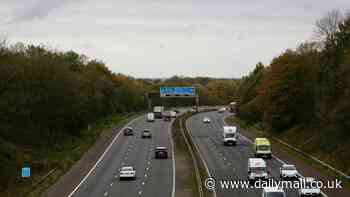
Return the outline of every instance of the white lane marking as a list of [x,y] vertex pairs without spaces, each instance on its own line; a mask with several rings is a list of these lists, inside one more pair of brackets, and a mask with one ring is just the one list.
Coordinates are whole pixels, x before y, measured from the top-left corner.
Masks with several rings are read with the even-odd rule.
[[[272,157],[282,164],[286,164],[285,162],[273,154],[272,153]],[[246,139],[246,141],[251,142],[249,143],[254,144],[254,142],[245,136],[239,133],[240,136]],[[223,118],[222,119],[223,123],[226,125],[228,125],[225,120],[226,117],[225,117]],[[302,178],[306,178],[298,172],[298,174],[297,175]],[[324,197],[328,197],[325,193],[321,191],[321,193]]]
[[175,176],[176,171],[175,166],[175,159],[174,148],[174,144],[172,136],[171,127],[173,123],[173,120],[170,125],[169,123],[168,130],[168,132],[170,140],[172,153],[172,159],[173,173],[172,188],[172,192],[171,197],[175,197],[175,178],[176,174]]
[[141,116],[136,118],[127,123],[122,129],[121,128],[115,137],[114,137],[112,141],[108,146],[101,156],[99,158],[92,168],[89,171],[79,183],[68,196],[68,197],[72,197],[74,194],[79,188],[87,179],[95,169],[105,156],[109,150],[110,150],[112,146],[116,141],[117,139],[121,134],[123,130],[134,122],[145,116],[143,115]]

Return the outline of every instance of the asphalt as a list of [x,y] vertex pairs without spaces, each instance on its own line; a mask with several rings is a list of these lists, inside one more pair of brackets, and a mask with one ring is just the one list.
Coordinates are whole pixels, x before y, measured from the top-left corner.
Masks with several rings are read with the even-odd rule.
[[[172,143],[170,135],[170,126],[171,122],[166,122],[160,119],[156,119],[155,122],[146,122],[146,117],[144,116],[126,125],[133,128],[135,132],[135,136],[125,136],[121,133],[102,158],[102,159],[80,185],[70,196],[75,197],[118,196],[125,197],[145,196],[148,197],[171,197],[173,194],[174,183],[173,181],[174,177],[173,170],[174,170],[172,154]],[[119,180],[119,169],[123,166],[132,166],[135,168],[137,177],[136,180]],[[154,159],[154,148],[157,146],[164,146],[168,148],[169,159]],[[152,139],[141,139],[141,131],[146,128],[150,129],[152,134]]]
[[[222,129],[225,124],[223,119],[229,115],[228,113],[209,112],[205,113],[201,113],[193,116],[187,121],[187,126],[190,131],[191,135],[198,147],[202,156],[208,167],[211,175],[216,181],[216,185],[215,189],[217,197],[224,197],[228,196],[233,197],[247,197],[262,196],[262,189],[250,188],[230,189],[221,189],[220,180],[247,180],[247,167],[248,159],[254,157],[252,149],[252,142],[243,136],[240,136],[237,143],[237,146],[224,146],[222,142]],[[275,180],[279,180],[279,169],[282,164],[278,159],[274,158],[267,160],[267,165],[271,175]],[[298,196],[296,189],[285,190],[288,197]],[[204,117],[208,117],[211,119],[211,123],[207,124],[202,121]]]

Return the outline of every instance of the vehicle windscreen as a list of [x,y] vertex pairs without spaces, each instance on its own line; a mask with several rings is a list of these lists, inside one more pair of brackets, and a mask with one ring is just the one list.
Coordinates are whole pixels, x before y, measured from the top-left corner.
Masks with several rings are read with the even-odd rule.
[[267,172],[266,168],[262,167],[257,167],[255,168],[251,168],[251,172],[254,173],[258,173],[256,174],[263,173]]
[[285,197],[284,193],[282,192],[267,192],[269,193],[265,193],[267,194],[266,197]]
[[266,151],[270,150],[270,146],[266,145],[259,145],[258,148],[258,150],[262,151]]
[[230,134],[226,134],[225,137],[228,138],[234,138],[235,136],[235,134],[233,133],[228,133]]
[[291,170],[292,171],[297,169],[293,166],[286,166],[281,169],[286,170]]

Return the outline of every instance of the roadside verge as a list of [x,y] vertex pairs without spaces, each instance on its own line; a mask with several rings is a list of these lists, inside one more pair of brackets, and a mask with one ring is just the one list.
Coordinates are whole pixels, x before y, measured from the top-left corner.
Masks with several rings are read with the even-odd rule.
[[175,197],[190,197],[194,196],[205,197],[212,197],[214,193],[210,191],[202,188],[202,183],[204,183],[204,179],[210,176],[204,162],[201,158],[197,148],[192,139],[186,127],[186,123],[187,119],[193,115],[192,113],[186,113],[176,119],[173,125],[172,132],[175,148],[176,175],[177,174],[182,176],[176,176],[176,188]]

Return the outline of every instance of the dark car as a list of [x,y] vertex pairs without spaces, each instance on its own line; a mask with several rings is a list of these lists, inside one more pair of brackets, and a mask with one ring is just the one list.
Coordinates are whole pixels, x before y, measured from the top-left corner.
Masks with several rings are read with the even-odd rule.
[[156,147],[155,152],[155,158],[158,159],[166,159],[168,158],[168,154],[167,149],[166,147]]
[[152,136],[152,135],[149,129],[144,129],[141,136],[143,138],[151,138]]
[[125,136],[127,136],[134,135],[134,131],[133,128],[129,127],[128,127],[126,128],[125,128],[123,132]]

